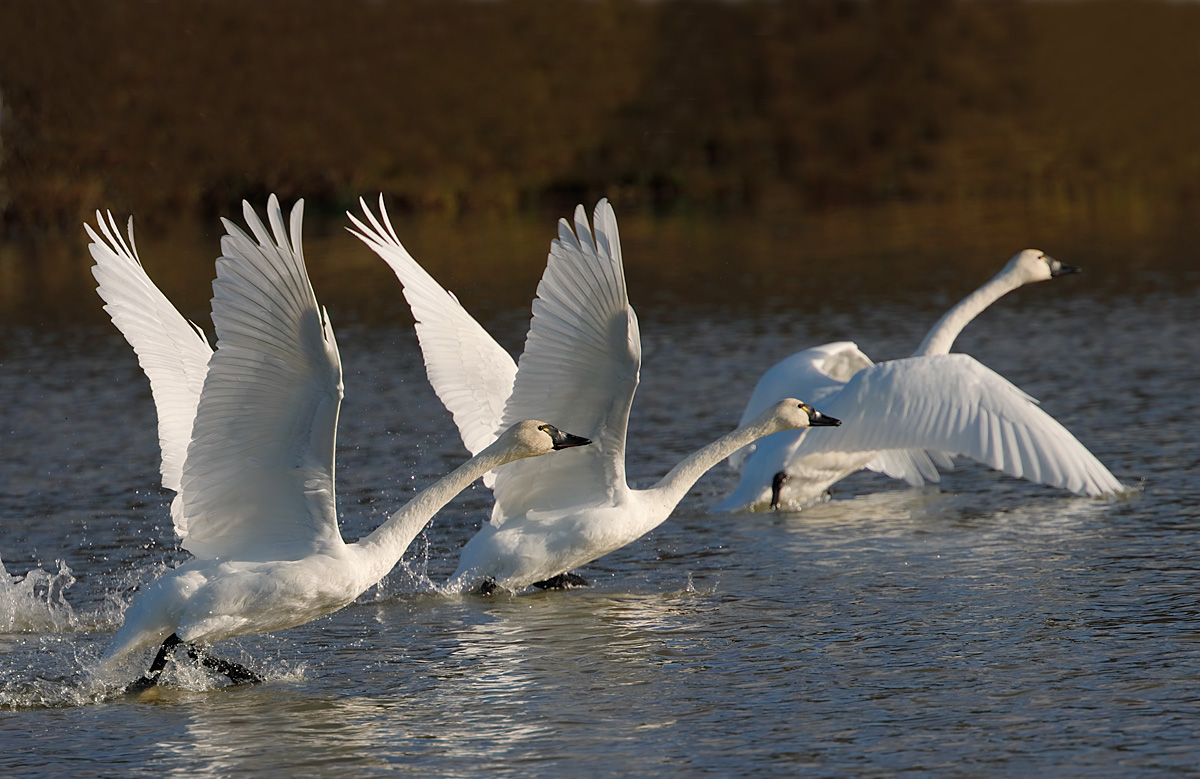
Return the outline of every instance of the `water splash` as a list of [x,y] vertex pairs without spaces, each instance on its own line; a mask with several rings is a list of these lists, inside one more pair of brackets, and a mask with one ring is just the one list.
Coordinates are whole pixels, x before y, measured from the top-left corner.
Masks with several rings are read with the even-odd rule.
[[432,579],[429,573],[429,568],[431,557],[431,546],[427,536],[423,532],[412,544],[404,557],[399,561],[389,574],[373,588],[375,602],[384,602],[401,595],[417,593],[431,593],[444,594],[444,587]]
[[58,561],[58,571],[52,572],[36,568],[23,576],[10,576],[0,558],[0,633],[61,632],[77,629],[78,618],[64,596],[64,592],[76,581],[70,570],[62,561]]

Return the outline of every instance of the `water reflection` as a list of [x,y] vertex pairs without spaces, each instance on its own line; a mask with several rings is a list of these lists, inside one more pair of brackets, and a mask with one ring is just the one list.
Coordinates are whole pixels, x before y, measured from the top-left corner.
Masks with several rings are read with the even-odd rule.
[[[631,298],[636,307],[670,308],[690,316],[718,304],[725,309],[782,311],[792,307],[834,318],[861,304],[922,306],[941,311],[994,274],[1014,252],[1033,245],[1086,270],[1087,278],[1072,283],[1090,294],[1139,294],[1197,288],[1198,225],[1189,213],[1162,212],[1155,221],[1131,223],[1127,213],[1086,209],[1036,215],[1023,203],[1003,203],[982,211],[969,204],[901,205],[810,214],[774,213],[735,216],[657,219],[623,209],[616,201]],[[564,214],[473,215],[464,219],[398,217],[394,226],[408,249],[434,277],[442,280],[485,325],[500,314],[529,307],[555,231],[554,219]],[[83,233],[25,242],[0,241],[0,324],[54,327],[75,323],[106,324],[95,290]],[[312,217],[305,224],[306,259],[316,292],[339,327],[354,321],[411,322],[395,279],[377,257],[345,232],[346,219]],[[185,316],[206,325],[213,259],[219,252],[219,223],[144,221],[138,221],[138,251],[151,276]]]
[[306,693],[264,688],[254,688],[214,693],[195,693],[189,698],[172,702],[172,707],[185,709],[187,715],[179,737],[168,742],[156,765],[167,771],[183,771],[193,775],[214,776],[259,772],[267,766],[285,766],[292,775],[357,772],[386,766],[404,757],[401,749],[384,758],[375,747],[380,744],[394,744],[409,736],[380,701],[356,696],[315,696]]

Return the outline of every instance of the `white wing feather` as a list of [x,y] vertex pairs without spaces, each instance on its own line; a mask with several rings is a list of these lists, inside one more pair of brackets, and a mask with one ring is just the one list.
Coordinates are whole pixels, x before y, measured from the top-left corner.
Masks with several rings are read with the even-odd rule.
[[[388,264],[403,286],[404,295],[412,310],[429,380],[439,398],[452,414],[465,446],[474,455],[493,442],[504,428],[501,424],[505,404],[511,394],[517,370],[517,363],[476,321],[450,292],[441,287],[412,257],[400,242],[390,222],[381,195],[379,220],[360,198],[360,204],[370,225],[348,213],[357,230],[349,231],[360,238]],[[492,479],[490,474],[484,480],[491,486]]]
[[497,470],[493,524],[502,524],[507,517],[524,514],[531,509],[543,511],[618,500],[628,488],[625,470],[625,441],[630,408],[639,380],[641,349],[637,319],[628,300],[615,214],[607,200],[600,200],[593,213],[594,240],[582,205],[574,213],[574,228],[565,220],[559,221],[559,236],[551,245],[548,263],[533,303],[533,317],[502,426],[524,418],[536,418],[592,439],[593,445],[560,452],[530,467],[528,460],[511,463]]
[[[786,397],[796,397],[833,416],[838,416],[827,408],[827,398],[841,392],[852,377],[876,364],[851,341],[830,343],[797,352],[773,366],[759,379],[743,414],[741,424],[748,422],[772,404]],[[913,486],[921,486],[927,481],[936,483],[940,480],[939,469],[950,470],[953,466],[953,459],[946,453],[932,450],[909,449],[883,452],[863,467],[907,482]],[[765,444],[763,439],[741,449],[729,458],[730,465],[741,471],[747,456]],[[779,434],[789,440],[801,440],[805,432]]]
[[213,317],[219,344],[209,363],[183,472],[181,496],[187,535],[182,546],[198,557],[249,560],[286,560],[342,546],[334,505],[334,446],[338,411],[342,395],[341,364],[331,327],[317,304],[304,265],[300,242],[302,200],[292,210],[290,243],[277,200],[272,195],[267,206],[273,237],[247,203],[243,212],[254,239],[228,221],[214,284]]
[[[92,270],[106,311],[133,348],[150,383],[158,418],[162,485],[176,493],[180,491],[185,458],[212,350],[200,329],[186,320],[148,277],[137,255],[131,218],[128,225],[129,243],[125,243],[111,215],[105,220],[97,211],[97,223],[104,237],[100,238],[89,224],[84,226],[92,240],[89,249],[96,263]],[[180,503],[177,498],[171,508],[177,533],[182,537],[187,535],[186,525],[181,523]]]
[[[852,341],[830,343],[797,352],[778,362],[765,372],[756,384],[739,423],[743,426],[757,417],[772,405],[788,397],[797,398],[824,412],[823,401],[832,394],[840,391],[854,374],[875,364]],[[740,449],[727,459],[735,470],[741,470],[746,457],[758,449],[766,439],[761,439]]]
[[804,436],[794,451],[795,458],[819,452],[924,449],[963,455],[1009,475],[1091,496],[1115,493],[1123,489],[1119,482],[1072,434],[1039,407],[1034,399],[969,355],[952,354],[891,361],[857,373],[840,393],[828,400],[822,410],[844,421],[836,436]]
[[884,474],[890,477],[906,481],[909,485],[919,487],[928,482],[937,483],[941,480],[939,470],[952,470],[954,460],[944,452],[917,450],[889,450],[878,454],[875,458],[862,467],[866,469]]

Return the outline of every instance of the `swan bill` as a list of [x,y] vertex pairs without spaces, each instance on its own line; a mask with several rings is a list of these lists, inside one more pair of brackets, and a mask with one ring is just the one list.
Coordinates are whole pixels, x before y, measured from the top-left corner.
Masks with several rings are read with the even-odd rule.
[[539,428],[552,438],[552,449],[557,450],[588,445],[592,443],[590,439],[562,431],[552,425],[547,424]]
[[809,426],[815,427],[818,426],[839,426],[842,424],[841,420],[824,414],[806,404],[804,407],[809,417]]
[[1051,277],[1056,277],[1078,273],[1082,273],[1082,268],[1078,266],[1063,263],[1047,255],[1043,257],[1049,265]]

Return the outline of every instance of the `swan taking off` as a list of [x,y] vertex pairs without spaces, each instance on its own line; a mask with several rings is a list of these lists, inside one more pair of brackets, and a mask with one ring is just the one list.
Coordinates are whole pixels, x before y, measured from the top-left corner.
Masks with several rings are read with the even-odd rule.
[[225,638],[297,626],[345,606],[388,573],[433,514],[473,481],[500,464],[590,442],[533,419],[516,423],[463,465],[422,492],[368,536],[350,545],[342,540],[335,515],[334,444],[342,390],[341,361],[328,318],[318,306],[305,269],[301,247],[302,200],[291,211],[290,237],[275,196],[268,200],[269,233],[248,203],[243,210],[253,238],[225,219],[211,311],[219,342],[214,353],[199,330],[187,322],[148,278],[136,253],[131,220],[126,244],[111,217],[96,216],[103,239],[87,224],[98,290],[113,321],[133,347],[150,382],[159,419],[162,484],[177,493],[170,508],[175,529],[194,558],[141,589],[105,654],[106,666],[138,648],[161,645],[148,675],[129,686],[132,691],[156,684],[168,659],[180,646],[210,669],[227,675],[235,682],[262,681],[256,672],[211,656],[200,646]]
[[664,521],[694,483],[714,465],[745,444],[778,430],[840,424],[799,401],[778,399],[735,430],[685,458],[654,486],[640,491],[628,487],[625,469],[626,432],[631,404],[639,379],[641,348],[637,319],[628,301],[615,214],[606,200],[599,201],[594,213],[594,237],[582,205],[575,210],[574,226],[562,219],[532,308],[533,316],[519,365],[404,249],[388,219],[381,196],[379,219],[361,202],[369,226],[351,215],[359,237],[388,263],[401,282],[412,312],[431,384],[455,420],[465,445],[473,452],[488,444],[508,421],[536,412],[589,436],[595,445],[557,456],[536,472],[515,462],[484,478],[496,497],[491,519],[466,545],[451,583],[463,589],[550,587],[583,583],[569,571],[634,541]]
[[948,354],[956,337],[971,320],[1003,295],[1019,286],[1079,271],[1031,248],[1017,253],[995,277],[948,311],[929,332],[913,357],[875,364],[850,341],[836,342],[798,352],[777,363],[759,379],[742,417],[749,419],[780,397],[800,395],[846,421],[847,431],[832,435],[804,431],[782,433],[760,440],[729,458],[741,470],[739,485],[713,510],[732,511],[803,506],[822,499],[831,485],[863,467],[918,485],[940,481],[938,467],[951,468],[953,455],[962,455],[1013,476],[1090,496],[1117,493],[1124,487],[1072,434],[1039,407],[1034,399],[970,356]]

